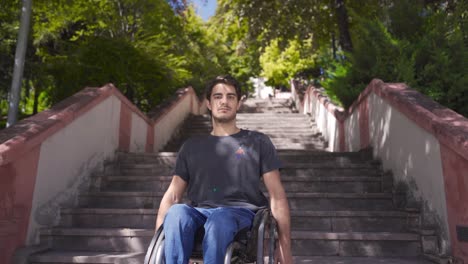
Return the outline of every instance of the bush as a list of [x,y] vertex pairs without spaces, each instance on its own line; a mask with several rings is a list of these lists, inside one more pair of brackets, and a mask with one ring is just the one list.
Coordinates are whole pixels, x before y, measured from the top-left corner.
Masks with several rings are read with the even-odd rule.
[[452,13],[441,12],[440,10],[433,11],[420,8],[401,8],[408,4],[403,1],[390,10],[390,21],[398,21],[398,17],[415,17],[416,22],[409,25],[418,34],[409,34],[407,29],[400,23],[394,23],[387,26],[377,20],[372,21],[358,20],[352,31],[354,47],[352,54],[347,54],[344,61],[327,64],[327,79],[322,83],[330,97],[338,99],[344,107],[349,107],[357,98],[359,94],[373,78],[379,78],[387,82],[404,82],[413,88],[429,96],[441,104],[458,112],[468,117],[468,52],[466,34],[463,30],[462,15],[457,16],[457,9]]

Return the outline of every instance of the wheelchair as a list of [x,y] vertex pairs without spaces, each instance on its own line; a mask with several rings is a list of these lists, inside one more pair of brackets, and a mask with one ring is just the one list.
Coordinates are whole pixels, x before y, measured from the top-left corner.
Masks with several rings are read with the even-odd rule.
[[[233,263],[237,264],[250,263],[264,264],[264,252],[268,251],[268,264],[276,263],[274,257],[277,239],[277,224],[269,209],[260,209],[255,215],[251,229],[243,229],[237,233],[233,241],[228,247],[224,259],[224,264],[229,264]],[[152,238],[145,257],[144,264],[165,264],[164,255],[164,234],[162,225]],[[191,258],[202,259],[202,242],[204,234],[204,229],[200,228],[197,232],[195,239],[194,249]]]

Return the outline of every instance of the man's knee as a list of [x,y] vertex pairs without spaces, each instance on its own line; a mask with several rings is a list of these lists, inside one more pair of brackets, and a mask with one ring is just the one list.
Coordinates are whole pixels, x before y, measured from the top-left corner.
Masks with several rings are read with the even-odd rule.
[[208,218],[204,226],[206,232],[211,234],[224,233],[224,234],[228,233],[233,235],[237,232],[238,228],[238,224],[234,215],[230,211],[226,210],[219,210],[221,211],[216,211],[211,214]]
[[168,210],[165,217],[164,223],[164,227],[176,225],[178,226],[181,225],[193,224],[193,221],[190,210],[192,210],[193,209],[189,206],[184,204],[173,204]]

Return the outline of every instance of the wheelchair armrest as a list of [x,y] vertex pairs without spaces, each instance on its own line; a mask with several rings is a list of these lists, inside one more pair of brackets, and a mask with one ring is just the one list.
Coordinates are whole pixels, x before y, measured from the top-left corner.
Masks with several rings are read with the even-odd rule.
[[159,237],[163,231],[163,225],[161,225],[153,236],[153,237],[147,250],[147,252],[145,256],[144,264],[151,264],[149,263],[152,258],[153,255],[156,248],[157,242]]

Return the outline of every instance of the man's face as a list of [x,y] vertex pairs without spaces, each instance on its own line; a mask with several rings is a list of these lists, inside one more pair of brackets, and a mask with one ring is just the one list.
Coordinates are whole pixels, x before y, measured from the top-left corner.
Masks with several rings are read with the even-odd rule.
[[210,101],[207,102],[207,107],[211,110],[213,119],[220,123],[227,123],[234,120],[236,117],[236,113],[240,106],[240,102],[238,100],[235,88],[232,86],[220,83],[214,86],[211,93],[210,97]]

